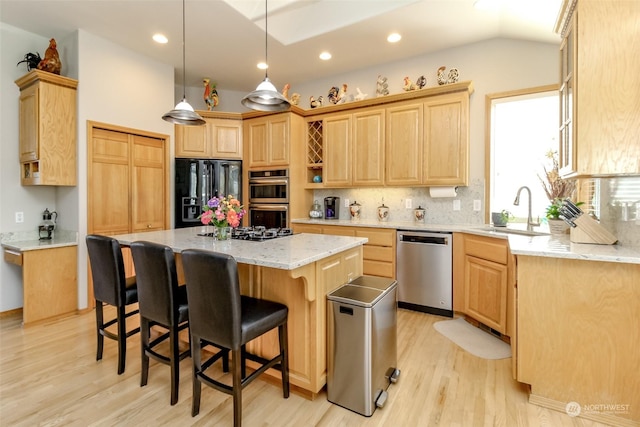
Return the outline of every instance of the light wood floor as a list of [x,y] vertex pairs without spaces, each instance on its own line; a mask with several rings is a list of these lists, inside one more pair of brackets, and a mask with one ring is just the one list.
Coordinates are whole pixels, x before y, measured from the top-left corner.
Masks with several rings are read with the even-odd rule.
[[[169,367],[151,361],[149,384],[143,388],[139,387],[140,375],[139,336],[129,339],[125,374],[116,375],[117,347],[113,340],[105,340],[104,358],[100,363],[95,360],[95,319],[94,312],[24,329],[17,317],[0,319],[0,426],[228,426],[232,425],[232,397],[203,386],[200,415],[191,418],[191,359],[187,358],[181,364],[180,397],[175,407],[169,404]],[[398,323],[398,364],[402,374],[397,384],[390,386],[388,404],[368,418],[327,402],[324,391],[314,402],[295,394],[284,400],[280,386],[260,379],[246,387],[243,396],[243,421],[245,426],[584,426],[594,427],[602,425],[529,404],[525,387],[512,380],[510,359],[493,361],[480,359],[464,351],[435,331],[432,325],[443,318],[400,309]]]

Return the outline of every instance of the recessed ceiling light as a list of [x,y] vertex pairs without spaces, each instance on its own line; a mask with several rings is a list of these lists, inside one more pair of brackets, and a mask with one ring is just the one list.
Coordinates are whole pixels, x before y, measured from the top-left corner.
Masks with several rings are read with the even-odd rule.
[[262,70],[264,70],[268,68],[268,64],[264,63],[265,62],[261,62],[257,64],[257,68],[258,68]]
[[158,33],[156,34],[154,34],[152,38],[153,38],[154,41],[161,44],[165,44],[169,42],[168,41],[167,37],[162,34]]
[[397,33],[392,33],[387,37],[387,41],[391,43],[395,43],[401,40],[401,35]]
[[324,51],[326,52],[322,52],[319,56],[319,58],[323,60],[327,60],[331,59],[332,55],[328,52]]

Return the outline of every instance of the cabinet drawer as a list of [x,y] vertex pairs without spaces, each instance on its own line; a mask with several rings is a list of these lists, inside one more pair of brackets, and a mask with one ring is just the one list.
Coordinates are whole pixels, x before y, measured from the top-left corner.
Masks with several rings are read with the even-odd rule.
[[395,278],[395,271],[392,263],[383,262],[377,261],[363,260],[363,271],[365,275],[371,275],[384,277]]
[[368,238],[368,245],[393,247],[395,242],[396,236],[395,230],[387,230],[365,229],[357,229],[355,235],[358,237],[364,237]]
[[366,244],[363,248],[363,258],[366,260],[382,261],[389,262],[393,262],[394,256],[395,254],[393,248],[389,247],[373,246]]
[[331,226],[327,227],[324,227],[323,230],[324,234],[334,235],[345,236],[356,236],[355,232],[352,228],[339,226]]
[[465,254],[506,265],[508,258],[508,243],[506,240],[493,238],[486,238],[479,236],[475,236],[467,235],[465,239]]
[[4,260],[7,262],[20,266],[22,266],[22,253],[17,251],[13,251],[8,249],[4,249]]

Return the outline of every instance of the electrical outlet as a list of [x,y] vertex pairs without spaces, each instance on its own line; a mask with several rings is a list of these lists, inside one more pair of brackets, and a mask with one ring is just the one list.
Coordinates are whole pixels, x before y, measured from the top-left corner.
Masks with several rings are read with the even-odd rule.
[[350,204],[350,200],[345,198],[344,201],[344,207],[348,208]]
[[412,209],[412,199],[405,199],[405,208],[408,209]]
[[474,200],[473,203],[473,210],[476,211],[480,211],[481,209],[481,200]]
[[460,200],[454,200],[453,203],[453,210],[456,211],[460,211],[461,207],[461,203]]
[[15,215],[15,222],[18,223],[23,223],[24,221],[24,216],[23,212],[16,212]]

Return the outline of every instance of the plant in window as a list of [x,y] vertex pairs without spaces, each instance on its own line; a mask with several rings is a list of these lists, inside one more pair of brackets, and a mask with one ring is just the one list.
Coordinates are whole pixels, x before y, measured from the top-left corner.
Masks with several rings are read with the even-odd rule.
[[551,168],[542,166],[544,172],[543,176],[538,175],[540,182],[551,204],[546,208],[546,217],[549,219],[559,219],[560,214],[559,210],[562,205],[562,201],[566,198],[570,198],[574,195],[576,187],[576,182],[572,179],[568,180],[561,177],[559,171],[558,152],[551,150],[545,155],[551,161]]

